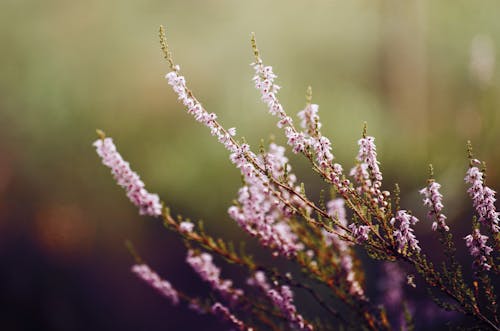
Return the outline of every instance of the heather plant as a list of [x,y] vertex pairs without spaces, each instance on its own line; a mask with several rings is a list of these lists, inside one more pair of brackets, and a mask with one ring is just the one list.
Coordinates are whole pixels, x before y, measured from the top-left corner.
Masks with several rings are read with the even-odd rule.
[[[253,34],[251,39],[254,61],[251,65],[255,72],[253,81],[261,99],[283,132],[290,150],[305,157],[313,170],[332,189],[329,193],[321,192],[319,201],[314,201],[306,191],[306,187],[293,172],[284,147],[272,142],[255,150],[242,138],[237,138],[236,128],[226,128],[217,120],[217,115],[206,110],[188,87],[178,65],[174,62],[166,40],[164,29],[160,27],[161,48],[170,70],[166,75],[167,81],[188,113],[207,128],[229,153],[229,159],[241,173],[243,184],[227,213],[249,236],[253,237],[277,259],[284,259],[298,268],[284,270],[260,261],[228,241],[213,237],[205,231],[202,222],[194,223],[182,216],[173,216],[169,208],[158,196],[147,191],[144,183],[117,151],[112,139],[98,129],[99,138],[94,144],[97,152],[141,215],[148,215],[162,220],[166,228],[178,234],[186,245],[186,261],[213,292],[206,298],[191,296],[158,275],[131,249],[138,263],[131,268],[135,274],[175,305],[181,305],[198,313],[215,315],[232,330],[320,330],[343,329],[382,330],[411,330],[414,326],[412,310],[413,298],[405,296],[404,287],[424,286],[438,309],[469,316],[477,329],[500,330],[495,287],[499,279],[500,213],[495,209],[496,192],[486,184],[486,165],[474,157],[471,144],[467,146],[469,165],[464,178],[475,212],[471,223],[471,233],[464,238],[453,238],[453,229],[447,221],[440,184],[434,179],[434,170],[430,165],[428,183],[420,190],[423,205],[428,209],[428,220],[420,220],[400,202],[400,187],[385,188],[374,136],[369,136],[366,123],[358,143],[359,147],[355,165],[347,172],[334,158],[332,141],[322,134],[318,105],[312,102],[312,88],[306,90],[306,106],[298,114],[298,126],[285,110],[278,97],[280,87],[275,83],[276,75],[271,66],[264,65]],[[444,254],[442,261],[432,262],[414,229],[416,222],[428,222]],[[370,277],[358,256],[363,252],[380,264],[383,271],[378,283],[383,294],[379,300],[372,299],[367,291],[366,277]],[[224,278],[222,268],[214,263],[214,255],[247,271],[247,283]],[[295,290],[305,291],[316,302],[322,311],[312,315],[301,312],[295,298]],[[456,257],[456,245],[465,246],[470,253],[469,263],[462,265]]]

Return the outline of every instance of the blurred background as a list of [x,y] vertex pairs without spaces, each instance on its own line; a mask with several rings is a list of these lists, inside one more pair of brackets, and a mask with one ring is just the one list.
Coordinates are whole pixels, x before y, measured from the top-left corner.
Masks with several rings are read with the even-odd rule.
[[[429,253],[438,248],[417,191],[426,184],[428,163],[433,162],[437,179],[443,186],[445,207],[459,245],[470,230],[470,205],[463,180],[467,166],[465,143],[470,138],[477,156],[488,163],[488,184],[500,188],[500,121],[499,66],[496,61],[500,39],[499,3],[495,1],[323,1],[171,1],[91,0],[80,2],[56,0],[37,1],[4,0],[0,1],[0,329],[4,330],[219,330],[222,326],[210,316],[196,316],[183,307],[175,308],[132,275],[129,270],[133,262],[123,243],[129,238],[145,260],[164,277],[191,294],[201,291],[204,286],[184,263],[185,252],[181,241],[163,228],[158,221],[139,216],[96,155],[92,144],[98,127],[114,138],[121,152],[145,182],[150,191],[156,192],[177,212],[195,219],[203,219],[210,232],[238,241],[247,238],[225,214],[240,185],[240,176],[230,163],[226,152],[203,127],[187,116],[163,77],[167,70],[158,45],[157,26],[166,25],[169,44],[192,89],[208,110],[217,112],[226,127],[235,126],[253,147],[274,134],[279,143],[284,139],[252,85],[250,32],[255,32],[265,63],[273,65],[281,86],[280,97],[290,115],[304,108],[306,85],[313,85],[313,101],[319,104],[324,134],[332,139],[335,157],[348,169],[353,165],[364,120],[368,122],[368,134],[375,135],[387,189],[399,182],[403,190],[403,204],[423,220],[417,230]],[[303,159],[292,157],[294,169],[310,193],[324,187]],[[459,251],[466,266],[471,262],[463,247]],[[370,265],[369,275],[377,276],[379,269]],[[223,276],[242,274],[230,268]]]

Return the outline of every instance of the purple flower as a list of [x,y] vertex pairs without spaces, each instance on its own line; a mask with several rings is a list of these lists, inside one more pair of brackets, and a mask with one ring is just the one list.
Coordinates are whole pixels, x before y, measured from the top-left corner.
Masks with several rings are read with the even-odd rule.
[[101,158],[104,165],[110,168],[113,175],[119,186],[123,187],[126,191],[127,195],[131,202],[139,208],[139,214],[144,215],[157,216],[161,215],[162,207],[160,200],[157,194],[151,194],[145,189],[145,185],[140,178],[138,174],[132,171],[128,162],[125,161],[119,153],[111,138],[105,138],[95,141],[93,145],[96,147],[97,153]]
[[318,113],[319,105],[315,104],[308,103],[304,109],[297,114],[301,121],[301,127],[308,132],[309,135],[312,136],[316,135],[322,125],[320,122],[320,119]]
[[361,138],[358,142],[360,148],[357,157],[358,164],[351,169],[350,175],[353,176],[359,185],[358,192],[363,193],[369,193],[375,203],[379,204],[383,207],[385,207],[389,204],[385,201],[385,197],[389,192],[382,192],[381,189],[383,177],[379,167],[379,162],[377,158],[376,146],[374,142],[375,138],[370,136]]
[[226,149],[233,153],[238,151],[238,146],[232,138],[236,133],[236,128],[231,128],[227,131],[216,121],[217,117],[215,113],[208,113],[196,99],[192,95],[187,87],[185,78],[178,73],[180,69],[177,65],[173,71],[169,72],[165,77],[167,80],[169,85],[171,85],[174,91],[178,96],[178,98],[183,104],[187,108],[187,112],[193,116],[195,120],[201,123],[210,129],[212,135],[217,137],[218,141],[224,145]]
[[424,196],[423,203],[426,206],[430,209],[428,213],[429,219],[435,217],[434,221],[432,224],[432,230],[435,231],[438,227],[445,231],[449,231],[449,228],[444,221],[448,218],[441,212],[444,206],[442,202],[443,197],[439,190],[441,186],[440,184],[433,180],[430,180],[428,186],[418,191]]
[[181,222],[179,225],[179,230],[184,233],[189,233],[193,231],[194,225],[193,223],[185,221],[186,222]]
[[233,288],[233,282],[230,280],[225,280],[220,278],[220,270],[213,262],[213,258],[211,254],[205,252],[198,255],[195,254],[193,250],[189,250],[186,261],[197,273],[203,280],[209,283],[214,290],[220,293],[223,298],[229,301],[231,305],[235,305],[244,293],[241,289]]
[[410,214],[405,210],[400,210],[396,212],[396,217],[392,218],[390,222],[393,226],[396,226],[396,222],[399,222],[399,229],[395,230],[393,234],[394,234],[396,241],[398,245],[398,251],[403,252],[406,246],[410,247],[413,250],[420,252],[421,249],[418,244],[418,241],[415,236],[411,227],[411,225],[416,224],[419,220],[415,217]]
[[300,330],[311,331],[315,328],[309,323],[298,313],[293,301],[293,293],[288,286],[281,286],[279,290],[275,289],[271,289],[268,291],[268,295],[271,300],[281,311],[290,322],[291,326],[296,328]]
[[[246,184],[238,191],[238,204],[229,208],[228,213],[243,229],[251,235],[257,237],[263,246],[270,247],[278,254],[289,257],[295,254],[304,247],[288,224],[290,220],[291,212],[286,205],[275,196],[269,178],[261,176],[257,177],[247,173],[243,173]],[[269,147],[269,152],[264,155],[259,156],[258,161],[268,171],[270,176],[277,180],[282,180],[285,174],[285,166],[287,175],[287,184],[291,187],[295,186],[296,178],[291,172],[291,168],[288,164],[288,159],[284,156],[285,149],[273,143]],[[307,208],[302,201],[296,195],[292,195],[287,191],[276,188],[279,192],[281,198],[298,207]]]
[[247,284],[255,287],[259,288],[266,293],[271,289],[271,285],[268,282],[264,272],[262,271],[256,271],[252,276],[247,279]]
[[139,265],[133,265],[132,270],[135,274],[170,300],[173,305],[177,305],[179,302],[178,292],[174,289],[168,281],[162,279],[144,263]]
[[474,259],[474,265],[481,270],[490,270],[491,266],[487,262],[487,258],[492,253],[493,249],[487,245],[488,236],[482,235],[478,229],[474,229],[472,233],[464,238],[466,242],[466,245],[469,249],[471,255]]
[[216,302],[211,308],[211,310],[213,314],[230,323],[234,327],[238,330],[243,331],[252,331],[253,329],[254,328],[248,327],[240,320],[234,315],[233,315],[227,307],[218,302]]
[[[466,176],[464,179],[466,183],[472,184],[468,191],[469,195],[473,201],[473,205],[479,216],[479,221],[491,228],[492,233],[498,233],[500,230],[499,222],[500,218],[500,213],[496,211],[495,204],[496,200],[495,196],[496,192],[487,186],[484,185],[484,175],[477,167],[473,166],[468,169]],[[473,160],[474,163],[481,163],[477,160]]]
[[[360,283],[357,281],[355,272],[353,266],[353,260],[352,253],[349,242],[340,238],[337,234],[328,232],[323,229],[323,234],[326,246],[334,246],[339,257],[340,261],[339,261],[341,269],[346,278],[346,281],[349,287],[349,293],[360,298],[365,298],[363,290]],[[345,202],[342,198],[330,200],[327,204],[327,211],[329,216],[336,220],[344,227],[348,227],[346,217]],[[359,241],[364,241],[368,239],[369,226],[360,230],[354,226],[357,229],[356,236],[360,238],[355,240]],[[338,226],[335,226],[335,231],[341,235],[348,236],[346,230]]]
[[357,241],[355,242],[361,243],[365,241],[369,238],[368,236],[370,231],[370,227],[367,225],[363,225],[357,226],[353,223],[349,225],[349,229],[351,230],[353,238]]

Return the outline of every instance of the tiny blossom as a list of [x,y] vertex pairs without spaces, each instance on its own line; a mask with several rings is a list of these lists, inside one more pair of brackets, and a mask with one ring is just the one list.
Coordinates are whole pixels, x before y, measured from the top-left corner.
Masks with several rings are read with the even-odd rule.
[[335,186],[339,192],[341,194],[345,194],[349,189],[350,185],[350,181],[343,176],[343,169],[341,165],[337,163],[334,163],[332,169],[334,170],[329,173],[328,178]]
[[261,289],[262,290],[267,293],[271,288],[271,286],[268,282],[264,272],[262,271],[256,271],[252,276],[247,279],[247,284]]
[[361,243],[365,241],[370,237],[368,237],[370,230],[370,226],[366,225],[363,225],[357,226],[353,223],[349,225],[349,229],[351,230],[353,238],[357,241],[355,242]]
[[[500,213],[496,211],[495,204],[496,200],[495,196],[496,192],[487,186],[484,185],[484,174],[477,167],[473,166],[468,169],[465,179],[465,182],[471,184],[471,187],[467,191],[473,202],[473,205],[479,216],[479,221],[491,228],[492,232],[497,233],[500,231],[499,220],[500,222]],[[473,160],[474,163],[481,163],[477,160]]]
[[298,313],[293,301],[293,293],[288,286],[281,286],[279,291],[276,289],[270,289],[268,292],[268,296],[272,301],[282,312],[289,321],[292,326],[300,330],[312,331],[314,329],[313,326],[304,319],[303,316]]
[[331,148],[331,143],[329,139],[321,135],[320,137],[314,140],[313,145],[314,150],[316,154],[316,158],[319,165],[322,169],[326,169],[330,166],[332,161],[334,157],[331,152],[332,146]]
[[113,175],[119,186],[123,187],[126,191],[127,195],[131,202],[139,208],[139,214],[144,215],[157,216],[161,215],[162,207],[158,195],[150,193],[145,189],[145,185],[137,173],[131,170],[129,163],[125,161],[119,153],[111,138],[105,138],[95,141],[93,145],[96,147],[96,152],[101,158],[104,165],[110,168]]
[[279,101],[276,95],[279,89],[278,85],[274,84],[274,80],[277,76],[274,74],[271,66],[264,66],[261,59],[259,58],[252,65],[255,71],[255,75],[253,79],[255,86],[260,92],[262,101],[267,104],[269,113],[279,118],[278,127],[285,129],[285,134],[288,144],[291,146],[294,153],[304,152],[307,147],[311,145],[311,140],[302,132],[297,132],[293,126],[293,119],[287,115]]
[[[326,206],[328,215],[333,219],[340,223],[344,227],[348,227],[347,223],[345,205],[345,201],[341,198],[333,199],[327,202]],[[322,231],[326,246],[329,246],[333,244],[341,251],[344,251],[348,249],[348,243],[337,236],[337,234],[328,232],[323,229]],[[347,235],[346,230],[340,227],[336,226],[335,227],[336,232],[342,235]]]
[[220,293],[222,297],[229,301],[233,305],[237,302],[244,293],[241,289],[233,288],[233,282],[230,280],[225,280],[220,278],[220,270],[213,262],[213,258],[211,254],[205,252],[198,255],[195,254],[193,250],[189,250],[186,260],[189,265],[195,270],[202,279],[210,284],[212,288]]
[[303,129],[307,131],[309,135],[314,136],[322,126],[319,121],[319,117],[318,113],[319,105],[315,104],[308,103],[304,109],[297,114],[301,121],[300,125]]
[[441,186],[440,184],[433,180],[430,180],[428,186],[424,188],[419,191],[424,197],[423,201],[424,205],[430,208],[428,215],[432,220],[435,216],[434,222],[432,224],[432,230],[436,231],[437,228],[441,229],[445,231],[449,231],[449,228],[444,221],[448,218],[441,212],[444,206],[442,202],[443,197],[439,190]]
[[380,162],[377,159],[376,146],[374,142],[375,138],[370,136],[361,138],[358,142],[360,148],[356,159],[359,163],[350,170],[350,175],[353,176],[360,186],[357,191],[361,193],[363,192],[368,193],[373,197],[375,203],[379,204],[386,208],[387,204],[385,200],[385,194],[381,191],[382,181],[383,177],[379,167]]
[[133,265],[132,270],[135,274],[170,300],[173,305],[177,305],[179,302],[178,292],[174,289],[168,281],[162,279],[153,271],[148,266],[144,264],[138,265]]
[[188,90],[184,76],[179,75],[178,71],[181,69],[177,65],[172,72],[167,73],[165,77],[180,100],[187,109],[187,112],[193,116],[197,121],[203,124],[210,129],[212,135],[217,137],[220,142],[231,152],[237,152],[239,148],[232,138],[236,133],[236,128],[231,128],[227,131],[217,123],[217,115],[213,113],[208,113],[196,99],[192,95],[190,91]]
[[312,146],[316,155],[316,160],[321,168],[324,170],[330,167],[334,157],[331,151],[332,149],[330,140],[322,135],[319,130],[322,125],[319,119],[318,111],[319,107],[317,104],[307,104],[305,109],[299,112],[298,115],[301,120],[301,126],[306,132],[306,136],[310,145]]
[[[346,278],[346,281],[349,286],[349,292],[351,295],[355,295],[361,298],[365,298],[363,290],[360,283],[357,281],[355,272],[353,266],[353,260],[352,253],[349,242],[340,238],[337,234],[326,232],[323,228],[323,234],[326,246],[333,245],[338,253],[340,260],[340,266]],[[327,202],[327,212],[329,216],[337,220],[343,227],[347,227],[348,223],[346,217],[345,203],[344,199],[339,198],[337,199],[333,199]],[[335,229],[338,234],[346,236],[348,235],[345,229],[344,229],[336,225]],[[368,239],[366,232],[365,239],[359,239],[362,241]],[[358,230],[357,236],[364,236],[360,235]]]
[[189,233],[193,231],[194,225],[194,224],[190,222],[184,221],[179,224],[179,228],[181,232],[185,233]]
[[196,120],[202,123],[210,129],[212,135],[217,136],[218,140],[224,145],[227,150],[231,152],[230,157],[231,162],[239,169],[244,176],[248,178],[255,177],[257,170],[254,165],[248,159],[255,160],[256,156],[250,150],[250,146],[247,144],[238,145],[232,137],[236,135],[236,128],[230,128],[226,130],[216,121],[217,117],[215,113],[208,113],[196,99],[192,96],[191,92],[187,89],[185,78],[179,75],[178,71],[180,70],[179,66],[175,66],[173,71],[169,72],[166,76],[169,84],[177,94],[179,99],[187,109],[188,113],[194,116]]
[[263,271],[256,271],[247,281],[248,284],[258,288],[268,295],[271,300],[285,315],[292,325],[302,330],[313,330],[313,328],[300,314],[299,315],[293,302],[293,294],[288,286],[281,286],[280,291],[272,287],[269,283]]
[[[258,178],[249,173],[243,173],[245,179],[246,185],[239,190],[238,197],[238,205],[230,207],[228,211],[229,215],[246,231],[251,235],[257,237],[263,246],[270,247],[275,250],[275,254],[280,254],[288,257],[296,254],[297,251],[302,249],[304,245],[299,242],[298,237],[292,230],[288,223],[291,213],[289,209],[279,200],[275,196],[270,187],[269,178]],[[295,185],[296,177],[290,173],[291,168],[288,164],[288,160],[284,155],[285,149],[273,143],[269,147],[269,151],[264,155],[259,156],[258,160],[268,171],[270,176],[278,180],[284,176],[286,167],[287,179],[287,184],[292,187]],[[295,196],[284,190],[280,190],[281,199],[289,200],[293,204],[305,208],[302,201]]]
[[[323,136],[318,132],[313,136],[305,132],[298,132],[293,125],[293,121],[285,112],[276,95],[280,87],[274,84],[274,80],[277,76],[274,73],[271,66],[264,66],[260,57],[257,57],[256,62],[252,64],[256,74],[253,78],[256,88],[260,91],[262,100],[267,104],[269,112],[279,118],[278,127],[284,128],[287,143],[291,146],[294,153],[302,153],[312,147],[316,155],[316,160],[319,166],[323,171],[331,168],[334,157],[331,151],[331,143],[329,139]],[[309,132],[314,121],[314,131],[318,130],[321,126],[318,115],[318,105],[309,105],[298,114],[302,121],[302,125],[305,130]],[[349,180],[343,180],[342,170],[339,164],[333,164],[333,171],[329,171],[327,178],[333,182],[342,195],[348,190],[349,184]]]
[[474,264],[477,267],[483,270],[490,270],[491,266],[487,262],[487,256],[491,256],[490,255],[493,249],[486,244],[488,240],[488,236],[482,235],[478,229],[474,229],[472,233],[464,238],[466,242],[466,245],[469,249],[471,256],[475,259]]
[[419,220],[415,217],[410,214],[405,210],[400,210],[396,212],[396,216],[391,219],[390,223],[394,226],[396,226],[396,221],[399,222],[399,228],[395,230],[393,234],[398,244],[398,251],[401,252],[404,250],[407,245],[412,249],[418,252],[420,252],[421,249],[418,244],[419,241],[416,238],[410,225],[416,224]]
[[231,323],[233,327],[234,327],[238,330],[243,331],[253,331],[253,328],[249,327],[248,327],[240,320],[234,315],[233,315],[227,307],[218,302],[216,302],[211,308],[212,313],[217,316],[220,316],[222,319]]
[[345,203],[344,199],[339,198],[337,199],[333,199],[327,202],[326,206],[327,208],[327,212],[329,216],[335,218],[343,227],[347,226],[347,220],[346,216]]
[[357,165],[352,168],[349,174],[351,176],[352,176],[359,185],[356,189],[357,189],[358,193],[361,194],[368,193],[370,190],[371,185],[372,187],[372,183],[370,179],[370,175],[368,169],[368,164],[363,162],[359,162]]

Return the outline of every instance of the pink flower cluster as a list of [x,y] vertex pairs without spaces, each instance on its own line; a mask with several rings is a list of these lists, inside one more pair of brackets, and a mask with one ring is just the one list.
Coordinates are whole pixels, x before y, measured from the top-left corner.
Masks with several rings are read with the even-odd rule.
[[306,134],[302,132],[297,132],[294,127],[292,118],[286,114],[276,95],[280,88],[279,86],[274,83],[274,79],[278,76],[274,74],[271,66],[264,66],[261,59],[259,58],[252,65],[255,71],[255,75],[253,79],[256,88],[260,91],[262,100],[268,107],[269,113],[279,118],[278,127],[285,129],[285,135],[288,140],[288,144],[293,148],[293,152],[296,153],[304,152],[311,143]]
[[[230,207],[229,212],[230,216],[234,219],[249,233],[258,237],[264,245],[271,246],[284,255],[294,254],[301,246],[297,242],[297,237],[286,223],[286,219],[281,219],[281,214],[288,213],[281,202],[274,196],[272,191],[269,187],[269,179],[259,173],[255,165],[251,160],[263,169],[267,166],[273,169],[278,168],[283,175],[286,160],[283,147],[271,146],[275,150],[268,153],[268,160],[259,159],[250,149],[248,144],[239,145],[234,141],[235,129],[226,130],[216,121],[217,117],[215,113],[208,113],[192,95],[186,85],[185,77],[178,75],[179,67],[177,66],[165,76],[168,81],[189,113],[193,115],[195,119],[210,128],[212,135],[217,136],[219,141],[231,152],[230,159],[241,172],[247,184],[240,191],[239,201],[242,207]],[[263,83],[268,95],[266,99],[278,113],[284,112],[282,107],[273,96],[278,87],[268,81]],[[275,79],[271,67],[262,69],[270,80]],[[299,205],[300,201],[297,197],[290,197],[289,192],[282,192],[284,198],[289,197]],[[290,176],[290,180],[295,181],[294,176]],[[276,173],[273,178],[280,179]]]
[[194,225],[193,223],[186,221],[179,223],[179,228],[180,232],[185,233],[191,233],[193,231]]
[[304,109],[298,113],[298,116],[301,120],[301,126],[305,131],[304,135],[306,136],[308,144],[312,146],[316,156],[316,160],[321,168],[325,170],[330,167],[334,158],[333,154],[331,152],[332,149],[330,140],[328,138],[321,135],[320,129],[322,125],[319,119],[318,111],[319,107],[317,104],[312,104],[308,103]]
[[432,230],[436,232],[437,228],[445,231],[449,231],[449,228],[444,221],[448,218],[441,212],[444,206],[442,202],[443,195],[439,191],[441,185],[433,180],[429,180],[429,185],[419,191],[424,197],[423,201],[424,205],[430,208],[428,213],[429,219],[435,217],[434,221],[432,224]]
[[[484,174],[476,166],[472,166],[468,170],[465,178],[465,182],[471,184],[471,186],[468,190],[469,196],[473,199],[473,204],[479,216],[479,221],[491,228],[492,233],[498,233],[500,230],[499,222],[500,218],[500,213],[496,211],[495,204],[496,199],[495,196],[496,192],[487,186],[484,185]],[[480,160],[473,160],[474,163],[479,164]]]
[[[303,127],[306,132],[298,131],[294,128],[292,118],[286,114],[276,95],[280,87],[273,82],[276,77],[271,66],[264,66],[259,56],[256,61],[252,65],[255,71],[255,75],[253,79],[255,86],[261,93],[261,99],[267,104],[269,112],[279,118],[278,127],[284,129],[288,145],[291,146],[294,153],[306,152],[311,148],[315,153],[317,163],[322,170],[327,172],[326,176],[337,188],[342,195],[348,190],[350,183],[348,179],[343,178],[342,169],[341,165],[337,163],[332,165],[332,161],[334,157],[331,151],[331,143],[329,139],[321,135],[319,131],[321,124],[319,121],[318,110],[318,105],[308,105],[304,110],[299,113]],[[317,132],[313,135],[310,134],[312,130]]]
[[249,278],[247,282],[249,285],[254,286],[262,290],[277,308],[278,307],[285,316],[290,322],[290,326],[295,329],[304,330],[308,331],[313,330],[313,326],[309,323],[298,313],[293,301],[293,291],[287,286],[282,286],[278,289],[272,287],[267,280],[266,275],[261,271],[257,271]]
[[145,189],[145,185],[137,173],[133,172],[130,167],[128,162],[125,161],[119,153],[111,138],[106,138],[102,139],[99,139],[92,144],[96,147],[97,154],[101,157],[103,164],[111,169],[112,174],[119,186],[123,187],[126,191],[126,193],[131,202],[139,208],[139,214],[144,215],[157,216],[161,215],[162,207],[160,200],[157,194],[151,194]]
[[134,265],[131,270],[140,278],[154,288],[159,292],[170,300],[173,305],[177,305],[179,302],[179,297],[177,291],[173,288],[169,282],[160,278],[155,272],[151,270],[149,266],[145,264],[138,265]]
[[293,125],[293,121],[291,117],[286,114],[276,95],[280,87],[274,84],[274,80],[277,76],[274,74],[271,66],[264,66],[261,59],[259,57],[256,62],[252,64],[256,73],[253,78],[256,88],[260,91],[262,100],[267,104],[269,112],[279,118],[278,127],[285,129],[285,134],[288,143],[292,148],[294,153],[305,152],[310,146],[314,149],[319,166],[323,169],[330,167],[334,157],[331,151],[331,143],[328,138],[321,136],[318,130],[321,126],[318,114],[318,105],[314,104],[308,104],[305,109],[299,112],[302,126],[307,132],[298,132]]
[[179,75],[180,66],[175,66],[174,70],[166,74],[165,78],[167,79],[169,85],[171,85],[174,91],[178,96],[179,99],[187,109],[188,113],[194,116],[197,121],[203,124],[210,129],[213,136],[217,136],[218,139],[229,151],[234,152],[238,151],[238,146],[234,141],[232,137],[236,134],[236,130],[233,128],[226,130],[216,122],[218,116],[214,113],[208,113],[196,99],[192,95],[190,91],[188,90],[184,76]]
[[392,218],[390,222],[393,226],[396,226],[396,222],[399,222],[399,229],[395,230],[393,234],[398,244],[398,251],[402,253],[407,245],[413,250],[420,252],[421,248],[419,247],[418,242],[419,242],[414,235],[412,225],[416,224],[419,220],[415,217],[410,214],[405,210],[398,210],[395,217]]
[[240,320],[234,315],[233,315],[227,307],[218,302],[211,307],[211,309],[212,313],[217,316],[218,316],[222,319],[228,321],[236,330],[243,331],[253,331],[253,328],[249,327],[248,327]]
[[204,281],[208,282],[215,291],[219,292],[224,299],[229,301],[231,305],[235,305],[244,294],[243,290],[235,288],[233,288],[233,282],[230,280],[220,279],[220,269],[214,264],[212,255],[204,252],[199,255],[195,254],[193,250],[189,250],[186,260],[187,262],[197,273]]
[[[228,214],[247,232],[251,235],[257,237],[264,246],[269,247],[275,250],[275,254],[280,254],[284,256],[290,256],[295,255],[297,251],[303,249],[303,245],[299,241],[297,235],[293,232],[289,225],[291,211],[275,196],[268,178],[255,176],[251,173],[243,173],[245,179],[246,185],[241,188],[238,193],[238,205],[229,207]],[[286,166],[287,178],[287,184],[292,187],[296,184],[296,176],[290,173],[291,168],[288,164],[288,160],[284,155],[285,149],[273,143],[269,145],[269,152],[262,156],[259,156],[258,160],[269,173],[274,178],[278,180],[284,176]],[[282,199],[288,200],[295,205],[305,208],[302,201],[295,196],[290,195],[288,191],[281,190],[279,193]]]
[[260,92],[262,101],[267,104],[269,113],[279,118],[278,127],[282,128],[291,127],[294,121],[286,114],[276,95],[280,88],[279,86],[274,83],[274,79],[278,76],[274,74],[271,66],[264,66],[261,60],[257,59],[252,65],[255,71],[255,75],[253,79],[255,86]]
[[383,177],[379,167],[379,162],[377,158],[376,146],[374,142],[375,138],[370,136],[361,138],[358,142],[360,148],[356,158],[358,163],[355,167],[351,169],[350,175],[354,177],[360,186],[358,188],[358,192],[364,192],[369,193],[372,198],[373,196],[373,202],[379,204],[383,207],[385,207],[389,204],[385,201],[385,197],[390,193],[387,191],[382,192],[381,189]]
[[309,136],[317,136],[322,125],[318,114],[319,106],[315,104],[308,103],[304,109],[300,111],[297,115],[301,120],[301,127],[306,130]]
[[488,236],[482,235],[478,229],[474,229],[472,233],[464,238],[466,242],[466,245],[469,249],[470,254],[475,260],[474,265],[482,270],[490,270],[491,266],[487,262],[487,256],[489,256],[493,250],[493,249],[486,244],[488,240]]
[[[340,238],[337,234],[327,232],[323,230],[324,239],[327,246],[333,245],[336,249],[340,258],[340,266],[342,271],[345,275],[347,284],[349,285],[349,293],[360,298],[365,298],[363,290],[360,283],[356,279],[356,275],[353,268],[353,261],[352,254],[349,242]],[[337,220],[343,227],[347,227],[348,222],[346,218],[345,201],[341,198],[330,200],[327,204],[327,210],[330,217]],[[343,228],[336,226],[336,231],[341,235],[348,236],[348,233]]]
[[263,291],[268,297],[274,305],[278,307],[289,321],[292,327],[301,330],[306,330],[308,331],[313,330],[313,326],[310,324],[298,313],[293,301],[293,293],[288,286],[281,286],[278,290],[270,285],[263,271],[257,271],[246,281],[250,285],[256,287]]
[[292,326],[300,330],[308,331],[312,331],[314,329],[312,325],[305,320],[302,315],[298,313],[293,301],[293,293],[288,286],[282,285],[279,290],[275,289],[271,289],[268,291],[268,295],[271,300],[282,312],[290,322]]
[[262,271],[256,271],[252,276],[248,278],[247,283],[248,285],[253,286],[259,288],[266,293],[271,289],[271,285],[268,282],[264,272]]
[[368,240],[370,231],[370,226],[366,225],[357,225],[353,223],[352,223],[348,226],[351,231],[352,236],[355,240],[358,243],[362,243],[367,240]]

